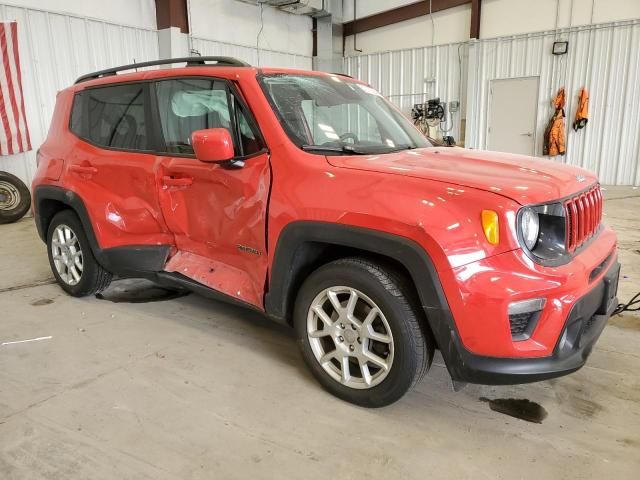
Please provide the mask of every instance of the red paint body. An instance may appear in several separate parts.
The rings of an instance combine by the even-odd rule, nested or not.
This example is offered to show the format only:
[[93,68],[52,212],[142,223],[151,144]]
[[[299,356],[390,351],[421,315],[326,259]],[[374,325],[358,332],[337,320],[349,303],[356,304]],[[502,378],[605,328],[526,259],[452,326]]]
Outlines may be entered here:
[[[268,291],[275,249],[282,230],[292,222],[307,220],[361,227],[405,237],[421,245],[435,265],[463,345],[474,354],[497,357],[541,357],[551,355],[572,304],[603,276],[589,279],[589,273],[617,247],[615,233],[603,226],[596,238],[566,265],[545,268],[529,259],[520,247],[515,232],[516,213],[521,206],[562,199],[597,183],[597,178],[582,169],[545,160],[507,154],[451,148],[427,148],[380,155],[327,157],[300,150],[288,137],[257,82],[257,69],[233,67],[190,67],[119,75],[78,84],[60,92],[49,135],[40,152],[41,160],[33,186],[55,185],[76,193],[85,203],[100,247],[170,244],[173,249],[165,270],[183,273],[200,282],[264,310],[264,294]],[[99,149],[77,138],[67,127],[74,93],[89,86],[128,81],[192,75],[217,77],[232,81],[239,90],[260,127],[269,151],[248,159],[242,169],[226,169],[218,164],[201,162],[195,159]],[[548,301],[535,330],[527,341],[513,342],[510,333],[506,307],[511,301],[543,296]],[[486,240],[480,220],[482,209],[497,211],[500,219],[500,243],[494,246]],[[206,152],[203,159],[218,159],[213,152]],[[238,249],[238,245],[249,247],[260,255]],[[264,69],[265,74],[282,71]]]

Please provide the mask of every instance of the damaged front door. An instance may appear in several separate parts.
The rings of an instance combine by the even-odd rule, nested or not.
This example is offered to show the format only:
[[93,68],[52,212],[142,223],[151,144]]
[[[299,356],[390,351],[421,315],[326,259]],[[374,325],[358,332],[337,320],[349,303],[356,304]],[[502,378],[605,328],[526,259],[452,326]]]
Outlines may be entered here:
[[[178,251],[167,263],[165,270],[183,275],[230,296],[258,307],[263,308],[263,294],[267,271],[266,238],[266,216],[270,179],[269,156],[259,131],[247,108],[227,81],[208,77],[183,77],[159,81],[154,84],[154,91],[165,150],[158,173],[160,203],[167,225],[174,234]],[[206,163],[196,160],[191,143],[191,132],[211,128],[226,128],[234,140],[235,159],[243,159],[244,166],[239,168],[224,164]]]

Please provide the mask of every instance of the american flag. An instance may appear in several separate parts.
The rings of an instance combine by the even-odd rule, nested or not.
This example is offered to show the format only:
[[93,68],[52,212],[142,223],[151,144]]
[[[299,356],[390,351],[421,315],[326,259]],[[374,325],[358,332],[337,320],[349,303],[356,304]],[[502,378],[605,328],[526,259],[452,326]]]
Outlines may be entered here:
[[25,112],[18,46],[17,22],[0,22],[0,57],[2,61],[0,68],[0,155],[9,155],[32,150]]

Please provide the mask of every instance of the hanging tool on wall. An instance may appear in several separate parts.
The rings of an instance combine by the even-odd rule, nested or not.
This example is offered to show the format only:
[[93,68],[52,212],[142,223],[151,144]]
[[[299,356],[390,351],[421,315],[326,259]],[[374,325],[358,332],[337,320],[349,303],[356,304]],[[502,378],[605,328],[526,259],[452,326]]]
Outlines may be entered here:
[[441,122],[442,122],[445,116],[445,112],[444,107],[441,102],[439,97],[432,99],[428,100],[426,107],[426,111],[425,116],[430,125],[435,127]]
[[411,114],[413,122],[424,134],[428,135],[430,128],[436,129],[445,117],[445,112],[443,104],[442,105],[439,98],[435,98],[427,101],[427,103],[415,104],[412,109]]
[[[446,134],[452,131],[454,126],[453,114],[459,110],[459,101],[445,102],[441,102],[439,98],[433,98],[424,103],[414,105],[411,111],[411,115],[413,122],[418,128],[434,145],[441,146],[455,146],[456,144],[454,137]],[[449,111],[449,115],[451,124],[449,128],[445,128],[447,121],[447,108]],[[439,131],[442,135],[442,139],[436,138],[440,136]]]
[[579,93],[578,98],[578,107],[576,111],[575,119],[573,123],[573,128],[575,132],[585,127],[588,121],[588,111],[589,95],[587,89],[584,87],[582,87]]
[[566,151],[565,114],[564,108],[565,106],[565,90],[563,86],[558,92],[553,103],[555,111],[553,116],[546,127],[544,137],[543,154],[547,156],[565,155]]

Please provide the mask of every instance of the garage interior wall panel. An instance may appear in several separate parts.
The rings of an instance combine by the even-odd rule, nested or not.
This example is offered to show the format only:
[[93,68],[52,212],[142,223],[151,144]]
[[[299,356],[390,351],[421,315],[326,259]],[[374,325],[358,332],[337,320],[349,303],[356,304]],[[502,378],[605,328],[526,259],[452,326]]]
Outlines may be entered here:
[[[552,101],[559,88],[565,85],[566,97],[567,154],[553,160],[580,166],[597,173],[603,184],[628,185],[640,185],[640,56],[640,20],[634,20],[540,33],[476,41],[471,43],[469,49],[469,67],[468,106],[466,128],[466,147],[485,149],[490,94],[489,89],[491,80],[532,76],[540,76],[536,140],[536,155],[542,155],[544,129],[553,112]],[[585,129],[574,132],[571,127],[577,107],[578,93],[583,85],[590,91],[589,122]],[[569,49],[567,55],[555,56],[550,53],[555,40],[569,40]],[[518,115],[517,101],[512,114]]]
[[[432,18],[428,15],[423,15],[415,18],[357,34],[355,41],[353,35],[347,37],[345,41],[345,52],[347,56],[356,55],[355,47],[364,53],[369,54],[383,51],[441,45],[452,43],[469,41],[469,29],[471,18],[471,3],[439,11],[434,13]],[[344,18],[350,19],[353,17],[345,16]],[[357,8],[360,9],[360,2]]]
[[[187,4],[190,14],[191,35],[196,39],[193,46],[203,54],[221,54],[239,57],[253,65],[310,68],[313,49],[312,29],[314,25],[310,16],[292,14],[267,5],[260,6],[236,0],[189,0]],[[259,62],[256,48],[258,44],[260,48],[260,57]]]
[[458,101],[462,103],[460,110],[442,126],[451,130],[445,135],[453,135],[456,139],[460,139],[460,113],[463,109],[466,90],[466,43],[451,44],[347,57],[343,60],[345,73],[370,84],[384,95],[408,117],[414,104],[423,103],[432,98],[437,97],[446,102]]
[[158,59],[158,43],[156,30],[119,25],[95,19],[66,15],[39,10],[0,4],[0,21],[17,21],[23,86],[26,114],[33,147],[32,151],[21,154],[0,157],[0,169],[15,174],[29,185],[36,169],[36,150],[45,139],[54,108],[57,92],[70,85],[82,74],[116,65]]
[[191,39],[192,45],[192,49],[197,50],[202,56],[229,56],[237,58],[255,66],[264,66],[301,69],[310,70],[312,67],[312,57],[310,56],[268,49],[260,48],[259,54],[255,46],[247,46],[222,42],[204,38],[194,37]]
[[544,31],[575,26],[630,20],[640,18],[640,1],[634,0],[482,0],[482,10],[480,32],[481,38],[492,38],[534,32]]

